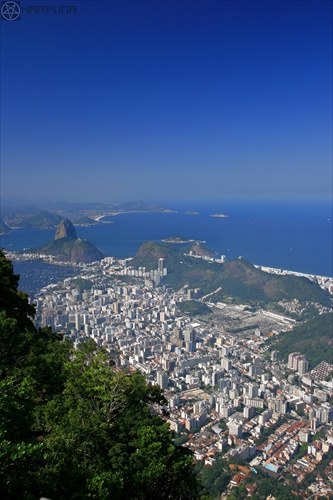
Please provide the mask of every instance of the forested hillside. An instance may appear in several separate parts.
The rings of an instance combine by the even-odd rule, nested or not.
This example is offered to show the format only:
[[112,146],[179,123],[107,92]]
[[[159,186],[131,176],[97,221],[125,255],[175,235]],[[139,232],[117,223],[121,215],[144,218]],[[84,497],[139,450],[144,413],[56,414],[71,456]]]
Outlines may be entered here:
[[292,330],[280,334],[277,341],[274,345],[274,349],[279,350],[281,356],[287,360],[289,353],[299,351],[306,355],[311,369],[322,361],[333,363],[333,313],[327,313],[296,326]]
[[54,240],[44,245],[33,249],[29,249],[29,252],[55,256],[54,259],[60,262],[80,263],[79,262],[87,263],[102,260],[104,256],[101,251],[87,240],[82,239],[64,238]]
[[249,262],[243,259],[238,259],[227,261],[223,264],[183,255],[190,250],[190,246],[181,249],[173,247],[169,244],[162,244],[154,242],[145,242],[130,263],[134,267],[144,267],[148,270],[157,269],[157,260],[163,256],[168,273],[163,281],[176,289],[188,284],[191,288],[200,288],[205,295],[219,288],[219,292],[215,294],[208,300],[226,302],[231,301],[271,308],[279,308],[283,312],[282,307],[276,304],[282,300],[291,300],[296,299],[304,305],[304,311],[308,310],[312,313],[309,303],[317,303],[329,307],[332,301],[329,292],[324,290],[316,283],[304,277],[288,275],[276,275],[265,272],[257,268]]
[[36,330],[33,324],[34,309],[28,302],[27,296],[18,291],[18,276],[14,276],[11,262],[0,252],[0,494],[2,499],[35,499],[45,497],[56,500],[92,498],[99,499],[198,499],[198,484],[193,472],[192,457],[186,449],[174,445],[168,426],[152,410],[165,401],[159,387],[148,385],[142,375],[116,371],[110,362],[106,353],[97,349],[94,342],[85,343],[80,350],[74,351],[72,345],[48,329]]

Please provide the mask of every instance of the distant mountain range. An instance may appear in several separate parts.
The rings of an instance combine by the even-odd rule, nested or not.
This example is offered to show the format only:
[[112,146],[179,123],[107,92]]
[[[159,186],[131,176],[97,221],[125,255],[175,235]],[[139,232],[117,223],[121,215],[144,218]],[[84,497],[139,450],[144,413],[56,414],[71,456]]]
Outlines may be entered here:
[[[163,256],[168,273],[164,279],[165,283],[177,289],[187,284],[191,288],[200,288],[205,295],[221,287],[220,291],[209,297],[210,301],[233,302],[270,308],[285,313],[284,307],[277,302],[284,300],[289,301],[295,299],[304,304],[305,311],[311,308],[309,303],[316,303],[330,308],[332,301],[330,294],[315,283],[304,277],[299,277],[291,275],[276,275],[264,272],[244,259],[239,259],[227,261],[223,264],[200,259],[187,255],[194,244],[178,248],[171,244],[162,244],[154,242],[146,242],[141,246],[136,255],[130,262],[134,268],[144,267],[148,270],[157,269],[157,260]],[[196,243],[194,247],[196,255],[200,254],[200,244]]]
[[93,210],[102,211],[146,211],[164,211],[168,209],[160,207],[156,205],[147,204],[142,201],[133,201],[121,203],[104,203],[98,202],[94,203],[74,202],[69,202],[59,201],[61,202],[50,203],[46,204],[45,208],[56,212],[60,210],[63,211],[95,211]]
[[60,215],[46,211],[47,210],[43,210],[32,214],[27,214],[19,215],[16,221],[13,221],[11,225],[12,227],[27,228],[31,228],[50,229],[57,226],[62,219]]
[[[119,212],[133,212],[137,211],[158,212],[166,212],[171,210],[154,205],[148,205],[141,201],[136,202],[129,202],[117,204],[93,203],[83,203],[61,202],[54,203],[48,202],[42,202],[39,206],[29,205],[7,205],[2,206],[2,214],[3,220],[9,227],[16,227],[27,228],[31,227],[45,229],[49,229],[57,226],[61,219],[65,217],[75,223],[89,225],[89,219],[91,220],[90,224],[95,224],[98,217]],[[79,221],[84,218],[84,222]]]

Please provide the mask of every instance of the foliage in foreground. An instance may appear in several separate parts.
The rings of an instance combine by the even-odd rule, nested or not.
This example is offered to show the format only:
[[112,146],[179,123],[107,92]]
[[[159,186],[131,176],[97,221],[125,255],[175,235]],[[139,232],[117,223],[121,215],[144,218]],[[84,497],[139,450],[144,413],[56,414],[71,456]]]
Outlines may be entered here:
[[198,499],[198,484],[193,472],[192,459],[188,451],[174,445],[169,427],[151,410],[165,400],[159,388],[147,384],[141,375],[116,372],[105,352],[98,350],[93,342],[89,342],[77,351],[48,329],[35,330],[32,321],[34,311],[26,296],[18,291],[18,277],[14,275],[10,261],[0,252],[1,311],[0,318],[0,498],[15,498],[36,499],[42,496],[59,500],[84,498],[107,499]]

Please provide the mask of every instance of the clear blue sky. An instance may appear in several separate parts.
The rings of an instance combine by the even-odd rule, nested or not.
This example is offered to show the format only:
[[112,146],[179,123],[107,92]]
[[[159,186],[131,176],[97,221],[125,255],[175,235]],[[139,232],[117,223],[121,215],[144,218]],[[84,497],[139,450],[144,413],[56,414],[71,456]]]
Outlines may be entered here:
[[23,12],[19,21],[1,21],[1,191],[3,197],[76,201],[181,200],[203,200],[263,198],[286,199],[329,199],[332,194],[332,1],[314,1],[149,1],[21,0],[21,7],[40,5],[76,5],[77,14],[33,13]]

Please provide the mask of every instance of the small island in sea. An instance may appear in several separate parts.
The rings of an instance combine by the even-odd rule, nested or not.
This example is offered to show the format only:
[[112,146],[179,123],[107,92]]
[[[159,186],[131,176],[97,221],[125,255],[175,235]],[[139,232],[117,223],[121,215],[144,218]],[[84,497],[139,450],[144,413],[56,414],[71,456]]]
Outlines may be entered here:
[[168,237],[164,239],[162,239],[162,241],[168,243],[172,243],[183,244],[195,241],[196,240],[190,239],[189,239],[179,236],[171,236],[173,237]]
[[197,243],[197,244],[201,243],[203,244],[207,242],[205,241],[200,241],[192,239],[188,239],[184,237],[178,236],[173,236],[161,240],[162,242],[169,243],[181,244],[192,243]]
[[209,215],[212,217],[221,218],[225,218],[229,217],[228,215],[221,213],[217,213]]
[[86,216],[82,217],[81,217],[78,219],[73,221],[73,225],[76,226],[88,227],[100,223],[100,221]]

